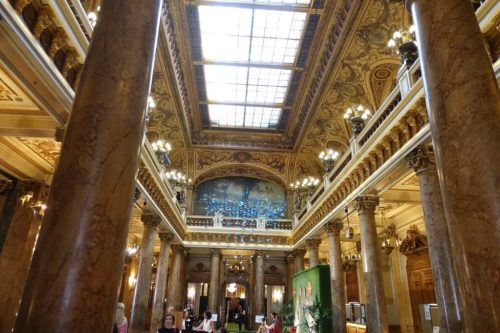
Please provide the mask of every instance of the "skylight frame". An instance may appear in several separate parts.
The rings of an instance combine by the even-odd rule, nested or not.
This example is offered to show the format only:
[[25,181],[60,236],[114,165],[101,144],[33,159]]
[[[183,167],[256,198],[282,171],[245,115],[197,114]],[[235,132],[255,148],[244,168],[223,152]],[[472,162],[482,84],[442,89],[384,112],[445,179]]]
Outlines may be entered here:
[[[284,105],[290,89],[295,70],[301,70],[296,65],[308,22],[310,12],[305,10],[312,6],[312,0],[305,4],[288,5],[283,3],[292,0],[253,0],[233,2],[229,1],[205,1],[201,0],[198,4],[201,52],[203,54],[202,60],[197,63],[203,66],[206,101],[201,103],[206,104],[210,121],[210,127],[235,127],[269,129],[274,129],[278,128],[283,109],[290,108]],[[241,38],[247,38],[248,55],[246,59],[239,57],[234,58],[229,57],[218,59],[211,54],[207,60],[204,47],[206,32],[204,34],[203,13],[200,13],[200,8],[209,8],[213,12],[214,6],[223,11],[246,10],[246,15],[251,14],[251,28],[247,33],[238,30],[238,34],[232,36],[236,39]],[[232,100],[223,94],[213,95],[214,87],[210,85],[213,80],[204,70],[210,65],[219,66],[233,66],[232,70],[237,70],[236,67],[242,67],[247,70],[246,96],[243,101],[241,94]],[[293,50],[293,58],[284,64],[284,56],[278,63],[274,53],[272,61],[254,61],[263,60],[262,55],[251,58],[256,49],[254,41],[259,39],[263,40],[267,39],[273,41],[275,50],[278,43],[287,44],[291,41],[296,44]],[[295,24],[296,38],[290,38],[290,33],[284,38],[278,34],[266,35],[265,30],[259,34],[254,30],[256,16],[263,16],[263,28],[267,28],[271,11],[278,11],[280,16],[289,17],[287,24]],[[243,125],[239,122],[229,123],[222,121],[219,116],[215,117],[213,110],[227,109],[227,106],[237,107],[244,107],[244,114]],[[251,84],[250,72],[265,71],[269,73],[285,73],[287,83],[283,85],[283,80],[274,81],[267,85],[262,83],[258,85]],[[237,86],[227,84],[232,90]],[[248,19],[242,25],[248,27]],[[280,25],[276,23],[274,28],[279,29]],[[282,53],[286,54],[286,47]],[[255,90],[261,93],[255,94]],[[246,41],[242,41],[244,46]],[[270,114],[273,116],[263,116]],[[260,117],[260,121],[255,118]]]

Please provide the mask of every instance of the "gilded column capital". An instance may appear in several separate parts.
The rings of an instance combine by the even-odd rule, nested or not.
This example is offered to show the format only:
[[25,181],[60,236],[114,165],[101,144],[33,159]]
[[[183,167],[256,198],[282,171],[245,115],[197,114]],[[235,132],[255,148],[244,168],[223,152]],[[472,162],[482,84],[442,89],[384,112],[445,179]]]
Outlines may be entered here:
[[264,258],[266,256],[266,252],[262,250],[258,250],[255,252],[255,256],[258,258],[259,257]]
[[213,248],[211,249],[210,250],[212,257],[220,256],[219,257],[223,254],[222,253],[221,249]]
[[354,209],[355,208],[358,212],[362,212],[369,211],[374,212],[376,208],[376,207],[379,203],[379,198],[374,196],[360,196],[353,200]]
[[288,264],[293,264],[295,259],[294,255],[292,254],[294,253],[288,253],[285,259]]
[[8,180],[0,180],[0,195],[2,195],[14,189],[13,182]]
[[184,253],[184,246],[183,246],[180,244],[173,244],[172,243],[171,248],[173,252],[178,252],[182,254],[183,251]]
[[297,249],[296,249],[292,251],[292,256],[296,257],[301,256],[299,257],[304,257],[304,256],[306,252],[306,250],[304,249],[299,249],[301,248]]
[[161,219],[158,215],[154,215],[151,214],[147,215],[143,215],[141,216],[141,220],[146,227],[151,227],[155,228],[160,224],[161,220]]
[[430,168],[435,169],[435,164],[436,164],[434,152],[432,146],[419,146],[409,153],[405,158],[409,167],[415,169],[413,170],[417,173],[428,170]]
[[315,237],[314,237],[306,240],[306,245],[307,249],[316,249],[316,251],[321,243],[321,238]]
[[163,242],[171,243],[173,241],[174,237],[174,235],[172,233],[168,232],[160,232],[159,235],[160,240]]
[[327,223],[324,227],[325,232],[329,235],[331,235],[333,234],[338,236],[343,228],[343,222],[340,220],[335,220]]

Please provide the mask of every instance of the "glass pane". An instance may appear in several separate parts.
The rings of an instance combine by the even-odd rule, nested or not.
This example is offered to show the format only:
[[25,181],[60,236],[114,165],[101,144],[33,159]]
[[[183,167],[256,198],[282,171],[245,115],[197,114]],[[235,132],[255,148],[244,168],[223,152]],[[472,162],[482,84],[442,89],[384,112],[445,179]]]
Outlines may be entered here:
[[211,104],[208,106],[210,121],[213,126],[225,126],[232,127],[239,126],[239,127],[243,126],[244,120],[244,106],[212,104]]

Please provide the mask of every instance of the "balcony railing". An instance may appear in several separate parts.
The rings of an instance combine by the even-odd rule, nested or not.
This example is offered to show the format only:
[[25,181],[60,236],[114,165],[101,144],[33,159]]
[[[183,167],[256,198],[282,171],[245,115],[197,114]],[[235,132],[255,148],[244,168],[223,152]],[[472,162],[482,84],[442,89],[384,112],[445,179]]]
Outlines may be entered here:
[[245,218],[235,217],[212,216],[187,216],[186,223],[188,227],[209,228],[234,228],[246,230],[292,230],[293,224],[292,220],[282,219]]

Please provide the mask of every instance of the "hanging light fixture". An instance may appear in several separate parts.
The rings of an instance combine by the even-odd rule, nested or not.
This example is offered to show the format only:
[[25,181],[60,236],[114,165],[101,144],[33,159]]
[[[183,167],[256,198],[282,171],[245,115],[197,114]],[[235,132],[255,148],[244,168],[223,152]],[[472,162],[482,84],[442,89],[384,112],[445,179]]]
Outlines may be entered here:
[[382,218],[382,222],[384,229],[384,240],[382,241],[381,248],[383,252],[387,255],[390,255],[392,251],[393,251],[395,247],[391,245],[390,237],[393,235],[394,231],[394,224],[389,227],[386,226],[385,216],[384,211],[384,207],[380,207]]
[[413,64],[418,57],[418,50],[417,46],[415,42],[415,30],[413,25],[411,25],[408,30],[400,30],[393,33],[392,39],[389,40],[387,46],[395,51],[396,53],[400,55],[401,64],[408,68]]
[[348,119],[351,121],[353,128],[353,133],[356,137],[362,131],[365,126],[365,122],[371,115],[371,111],[364,106],[360,104],[361,105],[356,105],[347,109],[344,114],[344,119]]
[[349,224],[349,216],[348,209],[347,205],[344,209],[344,210],[346,214],[346,220],[345,237],[347,239],[353,239],[354,235],[354,233],[353,229]]
[[335,160],[340,156],[339,152],[330,148],[329,148],[320,152],[319,157],[323,163],[324,165],[324,171],[327,173],[332,171],[334,164]]

